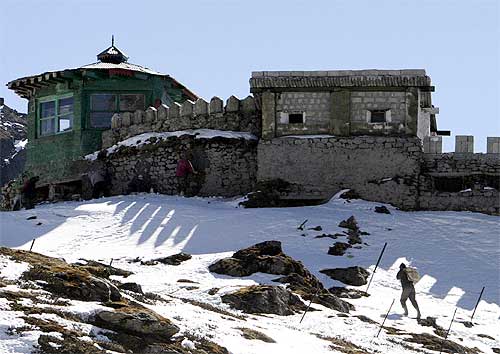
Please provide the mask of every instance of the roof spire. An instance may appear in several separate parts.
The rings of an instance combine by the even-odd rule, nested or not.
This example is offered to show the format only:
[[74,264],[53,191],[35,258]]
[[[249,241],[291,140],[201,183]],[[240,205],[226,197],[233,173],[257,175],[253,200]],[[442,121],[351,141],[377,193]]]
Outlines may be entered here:
[[98,60],[102,62],[118,64],[121,63],[126,62],[128,58],[123,52],[114,46],[114,35],[112,35],[111,42],[111,46],[102,52],[97,55]]

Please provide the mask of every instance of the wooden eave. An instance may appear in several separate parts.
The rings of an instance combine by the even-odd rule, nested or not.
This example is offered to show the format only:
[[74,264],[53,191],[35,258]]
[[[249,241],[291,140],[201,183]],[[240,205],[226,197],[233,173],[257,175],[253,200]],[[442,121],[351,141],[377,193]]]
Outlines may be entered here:
[[54,84],[60,83],[68,80],[65,74],[71,70],[64,70],[66,71],[49,72],[38,75],[26,77],[14,80],[8,83],[7,87],[12,90],[21,97],[29,99],[35,94],[35,90]]

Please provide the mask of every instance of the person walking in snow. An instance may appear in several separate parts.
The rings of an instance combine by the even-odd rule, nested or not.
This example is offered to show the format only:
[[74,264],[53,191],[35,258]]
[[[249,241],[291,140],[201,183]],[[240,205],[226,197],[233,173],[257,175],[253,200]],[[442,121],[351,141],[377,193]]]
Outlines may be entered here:
[[417,311],[417,319],[421,319],[421,314],[416,299],[416,294],[415,290],[414,285],[419,279],[418,274],[415,269],[406,267],[405,263],[402,263],[396,277],[398,279],[401,281],[402,288],[402,292],[400,300],[402,306],[404,310],[404,315],[408,317],[408,309],[406,303],[409,298],[413,306]]
[[177,183],[178,181],[177,190],[178,194],[182,196],[186,194],[187,192],[190,180],[190,175],[198,173],[194,169],[192,164],[190,160],[192,158],[192,154],[189,152],[185,152],[180,156],[183,156],[179,160],[177,164],[176,171]]

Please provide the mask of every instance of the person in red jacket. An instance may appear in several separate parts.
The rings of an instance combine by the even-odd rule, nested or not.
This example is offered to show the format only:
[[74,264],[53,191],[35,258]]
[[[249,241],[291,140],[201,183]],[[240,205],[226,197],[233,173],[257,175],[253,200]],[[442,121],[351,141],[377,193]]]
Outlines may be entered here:
[[198,173],[194,169],[192,164],[190,160],[192,158],[192,154],[188,152],[189,153],[183,153],[177,164],[176,171],[176,175],[178,183],[177,187],[177,191],[179,195],[186,195],[190,180],[190,175]]

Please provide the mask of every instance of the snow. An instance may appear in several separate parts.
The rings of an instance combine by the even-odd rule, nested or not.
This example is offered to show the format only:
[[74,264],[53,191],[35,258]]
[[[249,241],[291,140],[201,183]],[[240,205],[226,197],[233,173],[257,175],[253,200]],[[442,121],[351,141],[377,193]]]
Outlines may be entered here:
[[16,152],[18,152],[26,147],[26,145],[28,142],[28,140],[26,139],[21,140],[15,141],[14,147],[15,145]]
[[29,264],[24,262],[13,262],[8,259],[10,258],[0,255],[0,278],[11,280],[15,280],[19,278],[22,274],[29,269]]
[[[218,259],[230,256],[235,251],[266,240],[281,240],[285,253],[300,261],[328,287],[340,284],[319,273],[320,269],[359,265],[373,270],[384,243],[389,243],[370,287],[370,297],[347,301],[357,306],[352,315],[364,315],[380,323],[394,298],[395,302],[385,325],[416,333],[432,333],[432,328],[419,326],[415,319],[415,312],[409,303],[410,317],[401,317],[402,309],[399,303],[400,283],[395,278],[400,262],[405,262],[417,269],[423,278],[415,286],[423,317],[434,316],[441,327],[448,328],[455,308],[457,313],[449,338],[467,347],[477,347],[485,353],[492,353],[491,347],[500,347],[499,321],[500,313],[500,218],[477,213],[463,212],[403,212],[387,205],[390,215],[374,213],[374,207],[381,204],[355,200],[349,203],[337,198],[324,205],[296,208],[243,209],[238,207],[239,199],[225,200],[217,198],[188,198],[147,194],[99,199],[85,202],[69,202],[42,205],[31,211],[5,212],[0,214],[0,245],[29,250],[32,237],[36,238],[33,251],[74,262],[81,258],[92,259],[108,263],[113,257],[113,265],[134,272],[126,281],[139,283],[145,292],[154,292],[171,301],[147,306],[170,319],[185,333],[207,336],[234,354],[281,353],[332,353],[328,342],[316,336],[342,337],[364,348],[382,353],[412,353],[399,344],[402,336],[390,336],[384,331],[375,339],[378,327],[353,317],[338,318],[336,312],[315,304],[311,306],[322,310],[307,313],[303,322],[299,324],[302,313],[290,316],[248,315],[246,321],[236,320],[181,301],[185,298],[200,301],[237,314],[221,301],[220,295],[250,284],[273,282],[277,275],[257,274],[241,279],[209,273],[207,267]],[[349,250],[348,256],[337,257],[326,254],[333,241],[327,238],[315,239],[318,234],[342,232],[337,224],[351,215],[355,216],[362,230],[371,233],[362,239],[370,246]],[[20,337],[3,335],[8,326],[21,326],[24,321],[13,311],[5,310],[6,304],[0,302],[0,353],[25,353],[36,340],[36,332]],[[193,258],[177,266],[158,265],[145,266],[127,261],[137,257],[146,260],[182,252],[192,253]],[[70,301],[69,310],[80,316],[90,316],[103,306],[92,302]],[[278,343],[243,339],[239,327],[254,329],[271,337]],[[3,275],[8,273],[14,279],[20,275],[22,265],[13,265],[5,258],[0,260]],[[466,328],[462,322],[469,320],[482,286],[486,288],[474,318],[474,327]],[[304,238],[296,228],[307,218],[306,227],[322,226],[322,232],[308,230]],[[96,334],[83,324],[58,322],[69,328],[76,326],[91,337]],[[177,283],[177,279],[190,279],[198,284]],[[215,296],[208,295],[208,289],[221,288]],[[478,333],[492,336],[495,340],[478,337]],[[25,220],[30,215],[37,215],[37,220]],[[183,344],[188,348],[192,343],[184,338]],[[188,285],[199,289],[186,290]]]
[[[226,131],[207,129],[196,129],[194,130],[185,130],[169,132],[153,132],[145,133],[131,137],[116,144],[106,149],[108,154],[113,154],[120,146],[133,146],[137,147],[151,143],[150,138],[162,139],[167,139],[170,137],[179,137],[185,135],[193,135],[198,139],[204,138],[209,139],[220,137],[225,138],[239,139],[256,140],[256,136],[247,132]],[[90,160],[96,160],[99,151],[95,152],[85,156],[85,159]]]

